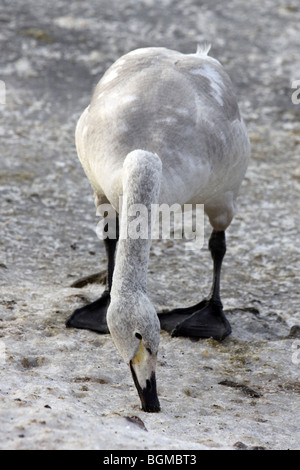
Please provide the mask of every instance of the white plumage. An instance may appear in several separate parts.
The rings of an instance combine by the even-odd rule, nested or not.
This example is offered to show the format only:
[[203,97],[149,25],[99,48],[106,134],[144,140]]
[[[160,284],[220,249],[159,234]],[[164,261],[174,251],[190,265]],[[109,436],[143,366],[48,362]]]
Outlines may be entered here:
[[[118,59],[106,72],[96,87],[90,104],[79,119],[76,131],[76,144],[80,161],[95,192],[96,206],[109,202],[118,213],[120,196],[125,196],[133,203],[153,204],[158,203],[174,204],[199,203],[203,204],[215,234],[223,233],[231,222],[236,210],[236,198],[248,164],[250,149],[247,131],[240,115],[231,80],[218,61],[207,55],[210,47],[198,48],[195,54],[185,54],[163,48],[148,48],[135,50]],[[111,301],[107,316],[110,331],[117,347],[126,361],[130,364],[143,406],[148,411],[155,411],[159,408],[158,400],[143,396],[149,374],[154,374],[160,327],[156,313],[147,296],[146,281],[148,260],[151,240],[124,240],[119,242],[111,291]],[[120,231],[125,223],[121,216]]]

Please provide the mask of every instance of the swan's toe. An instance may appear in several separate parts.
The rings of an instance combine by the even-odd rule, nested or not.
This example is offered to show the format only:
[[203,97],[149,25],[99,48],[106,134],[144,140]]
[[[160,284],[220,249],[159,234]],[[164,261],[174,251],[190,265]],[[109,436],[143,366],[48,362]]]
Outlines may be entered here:
[[76,309],[66,321],[66,327],[69,328],[88,329],[102,334],[109,333],[109,331],[106,320],[106,314],[110,301],[110,296],[108,292],[104,292],[102,296],[97,300],[83,307]]
[[172,336],[182,336],[204,338],[213,338],[217,340],[222,340],[231,334],[231,327],[223,311],[222,305],[209,301],[203,309],[197,311],[176,326],[172,332]]

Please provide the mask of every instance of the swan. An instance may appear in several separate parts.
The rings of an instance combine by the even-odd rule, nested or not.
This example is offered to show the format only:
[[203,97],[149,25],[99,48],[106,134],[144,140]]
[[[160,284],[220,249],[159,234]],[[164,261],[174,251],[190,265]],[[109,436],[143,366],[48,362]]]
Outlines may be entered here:
[[[225,233],[236,211],[236,199],[247,168],[250,156],[250,146],[247,130],[239,111],[231,80],[220,63],[208,54],[209,48],[198,47],[196,53],[186,54],[161,47],[151,47],[134,50],[119,58],[105,73],[95,88],[90,104],[79,118],[75,132],[77,153],[95,194],[95,204],[107,219],[106,231],[114,216],[102,208],[114,208],[116,234],[103,237],[107,255],[107,282],[105,290],[99,299],[74,311],[65,323],[67,327],[84,328],[103,333],[110,332],[117,349],[129,367],[144,411],[155,412],[160,410],[156,381],[156,365],[161,327],[176,336],[212,337],[221,340],[231,333],[231,327],[224,313],[220,295],[220,280],[221,266],[226,250]],[[129,216],[123,205],[143,204],[150,213],[156,204],[202,204],[212,227],[209,246],[213,262],[213,280],[210,296],[194,306],[157,314],[147,294],[147,270],[152,237],[129,238],[126,231]],[[145,222],[150,234],[151,222],[150,216]],[[125,201],[121,208],[121,197]]]

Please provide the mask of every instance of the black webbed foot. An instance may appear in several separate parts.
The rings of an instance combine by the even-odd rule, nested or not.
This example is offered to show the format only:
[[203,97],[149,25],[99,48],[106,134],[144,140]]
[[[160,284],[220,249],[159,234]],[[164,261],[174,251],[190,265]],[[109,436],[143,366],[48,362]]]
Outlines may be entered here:
[[207,301],[203,299],[200,303],[190,307],[184,308],[179,308],[166,312],[159,312],[158,315],[160,323],[162,329],[172,333],[178,324],[183,322],[184,320],[189,318],[194,313],[198,310],[200,310],[206,305]]
[[172,336],[179,336],[205,338],[213,338],[217,340],[222,340],[231,333],[231,327],[223,311],[222,304],[211,300],[205,300],[194,306],[184,309],[178,309],[165,313],[158,314],[162,329],[169,331]]
[[214,265],[214,274],[211,294],[209,299],[205,300],[194,306],[184,309],[177,309],[167,313],[158,315],[161,323],[162,328],[170,332],[172,336],[182,336],[204,338],[213,338],[218,340],[222,340],[231,333],[231,327],[224,313],[220,297],[220,277],[222,261],[226,251],[226,247],[225,232],[213,230],[209,241],[209,245]]
[[71,327],[81,329],[88,329],[102,334],[109,333],[109,331],[106,320],[106,315],[108,307],[110,303],[110,294],[108,291],[104,291],[101,297],[95,301],[83,307],[76,309],[72,314],[66,321],[66,327],[71,328]]

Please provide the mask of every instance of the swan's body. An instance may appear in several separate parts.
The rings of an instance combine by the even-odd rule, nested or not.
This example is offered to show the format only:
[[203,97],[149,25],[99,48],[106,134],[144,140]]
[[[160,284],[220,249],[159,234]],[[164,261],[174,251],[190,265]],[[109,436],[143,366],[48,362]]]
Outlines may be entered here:
[[95,89],[91,102],[80,118],[76,133],[76,141],[79,157],[100,203],[108,200],[118,210],[119,196],[123,194],[122,186],[123,164],[128,153],[137,149],[143,149],[158,155],[162,161],[163,169],[159,203],[204,203],[207,214],[213,218],[215,229],[226,229],[235,211],[235,200],[248,163],[249,145],[246,130],[240,116],[231,81],[219,62],[203,54],[186,55],[163,48],[147,48],[134,51],[118,59],[104,75]]
[[[79,119],[76,131],[76,142],[79,158],[95,192],[96,206],[109,203],[119,212],[119,196],[127,196],[132,203],[142,203],[150,207],[154,203],[174,204],[203,203],[215,234],[210,243],[215,265],[220,267],[225,251],[225,241],[218,234],[224,233],[235,213],[236,198],[247,167],[250,153],[248,136],[238,108],[231,81],[219,62],[203,53],[186,55],[163,48],[147,48],[134,51],[122,57],[111,66],[97,85],[90,104]],[[151,348],[151,354],[142,360],[153,372],[158,345],[159,325],[155,312],[147,296],[146,273],[151,241],[122,239],[117,252],[116,263],[111,289],[111,301],[107,316],[108,324],[114,340],[124,359],[132,365],[139,350],[139,357],[144,357],[140,352],[140,344],[144,345],[143,352]],[[120,226],[121,233],[125,221],[121,217]],[[218,291],[214,301],[214,305],[219,303]],[[215,283],[219,283],[219,271],[215,277]],[[157,411],[157,403],[152,407],[151,411]],[[146,377],[137,380],[148,382]]]

